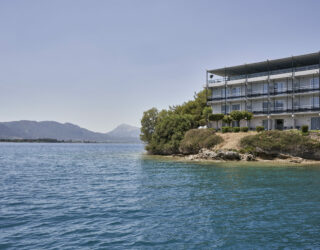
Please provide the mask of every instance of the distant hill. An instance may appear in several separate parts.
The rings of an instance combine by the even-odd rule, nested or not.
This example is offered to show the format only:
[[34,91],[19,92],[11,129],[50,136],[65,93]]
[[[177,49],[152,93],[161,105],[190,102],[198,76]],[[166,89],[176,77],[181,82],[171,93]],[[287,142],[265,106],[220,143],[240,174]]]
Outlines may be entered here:
[[48,138],[60,140],[85,141],[108,142],[140,142],[139,138],[140,128],[124,124],[120,125],[113,130],[107,133],[102,133],[94,132],[89,130],[70,123],[64,123],[64,124],[53,121],[46,121],[38,122],[34,121],[22,120],[23,121],[4,122],[0,122],[0,139],[31,139]]

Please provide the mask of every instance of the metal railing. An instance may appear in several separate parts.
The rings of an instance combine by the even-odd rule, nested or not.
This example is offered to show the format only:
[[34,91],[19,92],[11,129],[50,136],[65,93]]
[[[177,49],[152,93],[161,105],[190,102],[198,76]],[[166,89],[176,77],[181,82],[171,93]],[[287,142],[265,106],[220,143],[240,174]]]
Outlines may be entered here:
[[265,108],[261,109],[247,110],[255,114],[269,114],[286,113],[301,112],[316,111],[320,111],[320,106],[318,105],[300,105],[298,106],[293,106],[292,108],[278,107],[273,107],[269,109]]
[[[263,76],[268,76],[268,72],[267,71],[265,72],[261,72],[245,75],[240,75],[227,77],[226,80],[229,81],[234,80],[245,79],[246,77],[251,78]],[[319,65],[317,63],[316,65],[312,65],[300,67],[296,67],[294,68],[294,72],[304,71],[309,70],[315,69],[319,69]],[[292,68],[288,68],[286,69],[282,69],[270,71],[270,75],[282,74],[287,73],[292,73]],[[217,83],[224,82],[224,79],[222,78],[218,79],[209,80],[208,83]]]
[[[273,97],[274,96],[286,94],[290,94],[294,93],[296,94],[310,92],[316,91],[320,91],[320,88],[317,86],[302,86],[304,87],[294,88],[292,91],[292,88],[285,88],[274,90],[269,92],[269,95]],[[220,96],[215,96],[209,97],[208,96],[207,101],[217,101],[226,99],[228,100],[234,99],[245,98],[246,96],[242,94],[237,94],[235,95],[227,95],[227,99],[224,95]],[[267,92],[263,91],[248,91],[247,93],[247,97],[250,98],[258,97],[263,96],[267,96],[268,94]]]

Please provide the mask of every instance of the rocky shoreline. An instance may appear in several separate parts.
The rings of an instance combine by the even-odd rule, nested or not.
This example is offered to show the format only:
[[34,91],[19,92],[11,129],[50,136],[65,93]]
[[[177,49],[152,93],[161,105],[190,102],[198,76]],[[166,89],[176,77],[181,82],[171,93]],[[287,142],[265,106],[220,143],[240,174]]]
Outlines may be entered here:
[[235,150],[217,150],[201,149],[198,154],[186,155],[173,155],[170,157],[177,157],[184,160],[188,161],[215,162],[233,162],[231,161],[238,162],[257,162],[280,163],[284,163],[305,164],[320,164],[320,161],[303,159],[304,158],[283,154],[269,154],[271,155],[264,154],[264,157],[258,157],[252,154],[248,153],[240,153]]

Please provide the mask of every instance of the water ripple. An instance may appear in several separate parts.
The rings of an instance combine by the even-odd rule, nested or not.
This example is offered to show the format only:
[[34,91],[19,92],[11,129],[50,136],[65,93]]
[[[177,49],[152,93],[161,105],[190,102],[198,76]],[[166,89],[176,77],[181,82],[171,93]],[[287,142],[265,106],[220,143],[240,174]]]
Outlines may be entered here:
[[320,191],[320,167],[299,168],[283,167],[204,165],[177,163],[142,156],[143,145],[116,144],[24,144],[0,143],[0,249],[157,249],[198,249],[225,248],[229,249],[320,248]]

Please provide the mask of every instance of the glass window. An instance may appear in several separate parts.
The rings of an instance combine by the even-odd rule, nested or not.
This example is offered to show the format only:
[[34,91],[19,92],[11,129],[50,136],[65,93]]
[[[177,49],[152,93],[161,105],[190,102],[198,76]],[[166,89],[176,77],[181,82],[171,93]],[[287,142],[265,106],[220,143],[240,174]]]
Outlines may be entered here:
[[247,110],[250,111],[251,111],[252,107],[251,108],[251,104],[248,103],[246,107]]
[[221,88],[221,93],[222,97],[225,97],[226,96],[225,93],[227,93],[227,98],[229,95],[230,97],[230,89],[226,88],[228,89],[223,88],[222,90]]
[[276,100],[275,105],[275,109],[278,110],[282,110],[284,106],[284,101],[282,100]]
[[231,92],[232,96],[240,96],[240,87],[236,87],[232,88]]
[[240,104],[233,104],[232,106],[232,110],[240,110]]
[[268,130],[268,120],[264,120],[262,121],[262,125],[263,125],[265,130]]
[[268,107],[269,103],[267,102],[263,102],[263,111],[267,111],[268,109]]
[[312,106],[315,107],[319,107],[319,96],[314,96],[316,97],[312,97]]
[[319,79],[317,76],[311,79],[310,80],[310,87],[313,88],[319,88]]
[[221,113],[226,113],[224,112],[229,113],[229,105],[222,105],[221,108]]
[[263,93],[268,93],[268,85],[269,84],[265,83],[263,85]]
[[274,85],[275,90],[276,92],[280,92],[284,91],[284,83],[282,82],[276,82]]

